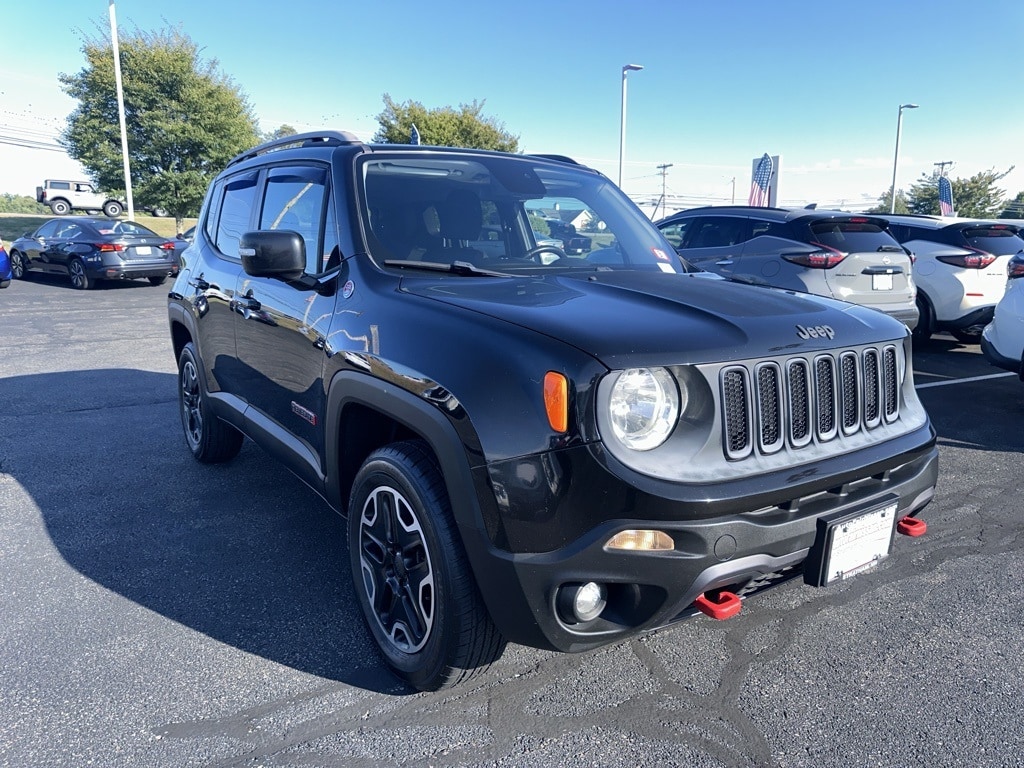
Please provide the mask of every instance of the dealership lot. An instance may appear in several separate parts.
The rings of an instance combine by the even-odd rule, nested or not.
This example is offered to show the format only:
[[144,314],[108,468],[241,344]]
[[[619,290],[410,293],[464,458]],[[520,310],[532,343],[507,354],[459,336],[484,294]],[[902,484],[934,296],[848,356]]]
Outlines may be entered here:
[[570,657],[513,646],[490,672],[467,687],[437,694],[412,694],[383,670],[351,594],[342,524],[313,493],[250,442],[228,466],[199,466],[182,443],[166,317],[166,287],[121,283],[82,293],[61,280],[42,277],[14,284],[0,295],[3,341],[0,368],[0,765],[24,766],[395,765],[966,766],[1017,765],[1024,742],[1022,633],[1024,504],[1018,492],[1024,418],[1024,382],[987,364],[977,349],[940,334],[914,352],[915,381],[939,435],[941,466],[936,499],[923,515],[930,528],[922,539],[898,538],[891,558],[874,571],[825,590],[789,585],[748,602],[739,617],[720,623],[702,618],[591,654]]

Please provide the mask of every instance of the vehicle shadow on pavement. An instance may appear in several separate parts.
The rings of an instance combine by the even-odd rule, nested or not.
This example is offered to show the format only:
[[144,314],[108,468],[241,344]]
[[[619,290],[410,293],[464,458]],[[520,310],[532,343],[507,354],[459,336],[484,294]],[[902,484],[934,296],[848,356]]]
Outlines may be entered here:
[[[387,672],[368,634],[352,591],[343,519],[278,463],[248,440],[239,456],[227,465],[202,465],[193,459],[182,438],[174,374],[109,368],[0,378],[0,469],[18,482],[39,510],[45,531],[64,560],[85,577],[149,610],[225,644],[310,674],[381,693],[402,694],[414,692]],[[145,621],[148,633],[162,631],[161,622]],[[140,642],[161,646],[160,638],[140,638]]]

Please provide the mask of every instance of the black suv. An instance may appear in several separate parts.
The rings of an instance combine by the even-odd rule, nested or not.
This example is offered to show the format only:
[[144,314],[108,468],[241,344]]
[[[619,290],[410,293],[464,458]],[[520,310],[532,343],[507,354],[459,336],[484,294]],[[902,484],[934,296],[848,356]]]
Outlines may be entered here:
[[[589,650],[702,612],[723,619],[738,611],[744,598],[795,576],[820,586],[867,569],[891,553],[894,532],[923,533],[918,514],[931,499],[938,474],[934,431],[913,387],[908,329],[881,313],[815,296],[744,285],[687,267],[639,210],[604,175],[563,159],[427,146],[368,145],[343,132],[287,136],[239,156],[213,181],[169,302],[170,330],[179,370],[180,412],[187,445],[203,463],[230,460],[248,436],[284,463],[348,519],[350,562],[358,601],[384,658],[401,677],[422,690],[462,681],[499,657],[507,641],[563,651]],[[561,201],[600,226],[586,256],[536,242],[531,219]],[[484,221],[495,236],[477,250]]]

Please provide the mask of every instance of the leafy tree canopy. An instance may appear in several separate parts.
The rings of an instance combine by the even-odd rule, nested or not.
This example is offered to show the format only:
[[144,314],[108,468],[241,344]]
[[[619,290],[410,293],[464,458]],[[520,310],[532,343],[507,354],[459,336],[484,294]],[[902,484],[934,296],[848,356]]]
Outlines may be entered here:
[[23,195],[16,195],[9,193],[0,194],[0,213],[11,213],[42,214],[49,213],[49,209],[45,206],[37,202],[34,197]]
[[1024,191],[1018,193],[1012,200],[1008,201],[999,216],[1001,218],[1024,219]]
[[519,137],[509,134],[500,121],[482,115],[484,101],[461,105],[458,109],[447,107],[428,109],[420,102],[408,101],[402,104],[397,103],[387,94],[383,94],[385,108],[376,118],[380,126],[373,140],[381,143],[409,144],[413,125],[418,129],[421,143],[430,145],[460,147],[511,152],[518,152]]
[[870,213],[885,213],[908,214],[910,211],[907,202],[907,197],[903,190],[896,190],[896,203],[894,212],[891,209],[891,188],[887,188],[880,197],[879,204],[865,212]]
[[262,140],[265,142],[295,135],[299,132],[294,127],[288,124],[283,124],[277,128],[263,135]]
[[[1013,170],[1012,166],[1005,171],[999,173],[994,169],[980,172],[967,179],[950,179],[953,195],[954,210],[957,216],[975,218],[994,218],[1004,209],[1004,192],[995,184]],[[909,211],[915,214],[940,215],[938,196],[939,171],[934,171],[930,174],[923,174],[912,187],[907,197]]]
[[[180,229],[183,218],[197,215],[210,180],[233,156],[259,143],[259,135],[252,109],[238,87],[218,70],[217,61],[201,61],[197,45],[178,29],[155,32],[136,31],[119,37],[123,92],[133,193],[140,207],[163,208],[176,217]],[[63,90],[78,102],[60,139],[71,157],[79,160],[100,187],[114,194],[125,190],[111,38],[102,36],[84,41],[85,67],[77,73],[59,75]]]

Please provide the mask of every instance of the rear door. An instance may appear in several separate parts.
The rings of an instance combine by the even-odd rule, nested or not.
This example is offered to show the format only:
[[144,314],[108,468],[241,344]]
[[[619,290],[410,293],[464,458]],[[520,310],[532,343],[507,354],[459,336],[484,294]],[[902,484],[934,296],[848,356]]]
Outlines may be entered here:
[[689,262],[703,269],[726,276],[743,273],[741,258],[743,245],[750,235],[750,220],[740,216],[699,216],[687,228],[679,253]]
[[826,283],[835,298],[863,305],[886,309],[914,306],[911,262],[907,253],[886,229],[886,221],[867,217],[852,216],[809,220],[806,224],[810,243],[845,256],[836,267],[823,270]]

